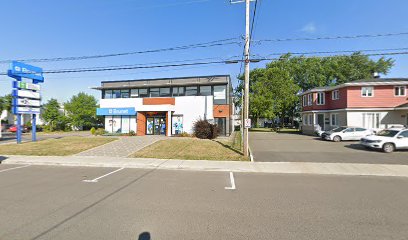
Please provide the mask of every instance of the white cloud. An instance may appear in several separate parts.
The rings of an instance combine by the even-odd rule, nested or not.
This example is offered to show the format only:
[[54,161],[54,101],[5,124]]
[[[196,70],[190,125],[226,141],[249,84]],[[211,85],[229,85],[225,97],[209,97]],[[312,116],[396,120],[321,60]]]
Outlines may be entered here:
[[315,22],[311,22],[307,24],[301,29],[302,32],[311,33],[315,33],[317,30],[317,28],[315,24],[313,23]]

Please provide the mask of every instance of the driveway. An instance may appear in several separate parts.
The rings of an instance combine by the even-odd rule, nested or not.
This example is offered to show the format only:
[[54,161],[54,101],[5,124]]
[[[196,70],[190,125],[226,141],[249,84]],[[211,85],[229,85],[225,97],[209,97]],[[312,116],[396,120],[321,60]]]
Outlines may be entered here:
[[279,133],[257,132],[250,132],[250,146],[254,157],[254,161],[265,162],[314,162],[337,163],[357,163],[380,164],[401,164],[408,165],[408,151],[399,151],[389,154],[383,153],[378,151],[368,150],[362,147],[355,141],[348,141],[339,143],[324,141],[316,137],[303,135],[294,133]]

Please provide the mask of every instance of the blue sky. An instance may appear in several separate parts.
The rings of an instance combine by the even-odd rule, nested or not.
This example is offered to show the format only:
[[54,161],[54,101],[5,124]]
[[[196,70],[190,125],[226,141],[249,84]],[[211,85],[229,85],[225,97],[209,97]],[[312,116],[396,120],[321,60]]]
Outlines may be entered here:
[[[38,0],[34,1],[22,0],[2,1],[0,5],[0,60],[92,55],[165,48],[237,37],[244,35],[244,4],[229,4],[228,0],[77,0],[64,1]],[[258,9],[253,38],[258,39],[293,38],[404,32],[408,32],[406,16],[407,0],[307,0],[258,0]],[[52,97],[62,101],[69,99],[72,95],[82,91],[92,94],[99,98],[99,92],[88,88],[100,85],[100,81],[109,80],[188,76],[195,75],[230,74],[234,80],[240,71],[240,64],[221,64],[217,65],[164,69],[153,69],[67,74],[47,74],[43,87],[44,101]],[[54,69],[162,62],[204,58],[225,59],[242,54],[243,46],[236,44],[210,48],[145,54],[89,60],[39,63],[34,64],[45,69]],[[408,35],[403,36],[347,40],[305,41],[253,44],[251,53],[263,56],[277,52],[354,50],[408,47]],[[394,56],[396,63],[388,77],[408,77],[408,55]],[[0,96],[11,91],[11,79],[0,75]],[[9,64],[0,64],[0,72],[6,71]],[[251,65],[251,67],[263,67],[266,62]]]

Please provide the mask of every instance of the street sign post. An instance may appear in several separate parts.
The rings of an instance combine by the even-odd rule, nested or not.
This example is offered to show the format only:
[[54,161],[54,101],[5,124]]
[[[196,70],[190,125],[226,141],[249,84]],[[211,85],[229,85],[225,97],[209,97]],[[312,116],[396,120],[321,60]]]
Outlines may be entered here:
[[[15,61],[10,64],[10,68],[8,71],[8,76],[15,79],[12,85],[12,95],[13,99],[12,104],[12,112],[17,115],[17,143],[21,143],[22,133],[21,124],[22,126],[22,118],[21,120],[23,114],[31,114],[32,136],[32,141],[36,141],[36,116],[40,114],[41,98],[40,92],[41,88],[40,83],[44,82],[43,72],[42,68]],[[26,81],[33,81],[31,83]]]
[[251,119],[245,119],[245,128],[251,128]]

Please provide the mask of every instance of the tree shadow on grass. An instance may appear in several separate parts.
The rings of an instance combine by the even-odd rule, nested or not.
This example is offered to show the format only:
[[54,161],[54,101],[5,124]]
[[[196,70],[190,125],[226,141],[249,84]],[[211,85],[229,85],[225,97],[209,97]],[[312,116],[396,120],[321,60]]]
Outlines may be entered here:
[[243,156],[242,152],[241,152],[238,150],[232,147],[231,146],[216,140],[212,140],[215,142],[219,144],[225,148],[227,148],[235,152],[236,153],[237,153],[242,156]]

